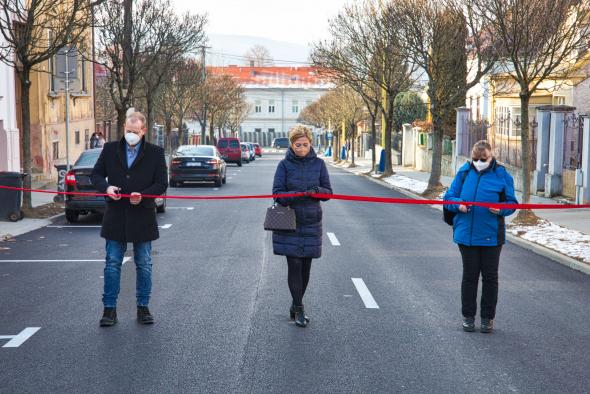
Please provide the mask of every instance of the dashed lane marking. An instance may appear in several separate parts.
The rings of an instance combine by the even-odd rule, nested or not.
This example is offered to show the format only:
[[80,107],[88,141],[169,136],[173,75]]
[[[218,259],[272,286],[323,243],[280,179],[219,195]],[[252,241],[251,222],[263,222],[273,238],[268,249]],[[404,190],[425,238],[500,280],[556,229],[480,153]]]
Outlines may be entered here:
[[379,307],[368,288],[362,278],[351,278],[364,304],[367,309],[379,309]]
[[341,246],[340,242],[339,242],[334,233],[328,232],[327,235],[329,239],[333,246]]

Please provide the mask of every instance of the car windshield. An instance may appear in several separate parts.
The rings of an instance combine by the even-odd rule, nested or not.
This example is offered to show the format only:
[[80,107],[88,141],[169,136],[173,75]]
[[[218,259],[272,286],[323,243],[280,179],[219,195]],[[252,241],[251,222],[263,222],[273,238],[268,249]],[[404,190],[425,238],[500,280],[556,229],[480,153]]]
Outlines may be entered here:
[[239,142],[236,140],[231,140],[230,143],[230,147],[233,148],[238,148],[239,146]]
[[96,163],[101,152],[100,150],[96,150],[91,151],[87,151],[83,152],[76,162],[75,165],[77,167],[93,167]]
[[243,151],[247,151],[248,149],[249,148],[245,145],[241,145],[241,150]]
[[214,148],[209,146],[187,146],[181,147],[177,150],[177,155],[182,156],[214,156]]
[[218,148],[227,148],[228,146],[228,141],[226,140],[220,140],[218,144]]

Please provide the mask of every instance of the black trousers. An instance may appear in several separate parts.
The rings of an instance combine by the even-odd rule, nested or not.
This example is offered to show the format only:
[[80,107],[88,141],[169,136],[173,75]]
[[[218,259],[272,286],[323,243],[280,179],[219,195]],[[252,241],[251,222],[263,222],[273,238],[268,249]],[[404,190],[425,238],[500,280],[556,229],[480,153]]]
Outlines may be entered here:
[[495,315],[498,295],[498,274],[499,262],[502,245],[489,247],[485,246],[471,246],[459,245],[463,263],[463,273],[461,289],[462,313],[464,317],[475,317],[477,312],[477,293],[480,274],[482,278],[481,318],[494,319]]
[[302,300],[309,281],[312,258],[305,258],[291,257],[287,256],[288,270],[288,284],[293,300],[294,305],[298,306],[302,306]]

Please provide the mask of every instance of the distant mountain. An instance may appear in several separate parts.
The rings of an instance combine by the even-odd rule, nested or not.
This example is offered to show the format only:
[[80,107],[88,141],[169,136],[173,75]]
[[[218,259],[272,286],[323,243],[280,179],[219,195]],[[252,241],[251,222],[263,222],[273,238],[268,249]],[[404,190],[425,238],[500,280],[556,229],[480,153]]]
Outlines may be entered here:
[[266,38],[258,37],[231,35],[209,34],[209,45],[211,48],[208,53],[207,64],[214,66],[238,65],[245,66],[246,62],[243,56],[249,49],[255,45],[261,45],[267,48],[275,62],[275,66],[303,65],[308,62],[310,50],[307,46],[299,44],[274,40]]

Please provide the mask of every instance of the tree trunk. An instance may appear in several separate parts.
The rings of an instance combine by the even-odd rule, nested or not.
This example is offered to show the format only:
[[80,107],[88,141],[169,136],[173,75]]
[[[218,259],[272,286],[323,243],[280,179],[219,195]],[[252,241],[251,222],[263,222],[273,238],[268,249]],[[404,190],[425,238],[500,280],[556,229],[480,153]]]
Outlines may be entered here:
[[[522,203],[530,203],[531,158],[530,157],[531,153],[529,135],[529,110],[530,92],[520,92],[521,112],[521,155],[522,177],[522,183],[521,187],[522,193]],[[520,210],[515,220],[518,223],[533,225],[538,222],[538,218],[532,210]]]
[[179,115],[178,124],[178,129],[179,145],[183,145],[184,143],[184,138],[183,119],[183,115]]
[[442,152],[443,129],[442,124],[443,120],[441,116],[434,111],[432,111],[433,125],[433,147],[431,171],[428,183],[428,187],[424,193],[424,195],[436,194],[442,190],[442,185],[440,181],[441,175]]
[[209,144],[213,145],[214,143],[214,126],[213,119],[211,119],[211,123],[209,129],[209,140],[210,138]]
[[[30,109],[30,83],[29,79],[31,70],[23,68],[23,69],[19,76],[20,77],[21,95],[21,111],[23,139],[22,144],[24,172],[29,175],[24,178],[24,188],[31,189],[32,183],[32,166],[31,143],[31,132]],[[30,190],[23,192],[23,208],[28,209],[32,209],[32,198]]]
[[393,175],[394,173],[392,165],[392,145],[391,141],[393,125],[394,111],[394,107],[393,103],[395,99],[396,94],[391,94],[387,96],[388,104],[386,120],[385,139],[383,146],[385,150],[385,165],[384,172],[382,177],[387,177]]
[[371,139],[372,161],[372,168],[370,172],[375,171],[376,165],[376,134],[377,134],[375,122],[376,120],[376,115],[371,115]]
[[352,133],[351,152],[351,167],[355,167],[355,149],[356,129],[356,125],[353,124],[352,127]]
[[117,114],[117,140],[119,140],[124,136],[124,132],[126,120],[126,110],[124,106],[123,106],[116,108]]
[[154,133],[154,117],[153,113],[154,111],[154,107],[152,94],[149,90],[146,94],[146,108],[147,126],[146,124],[147,130],[146,135],[148,141],[155,141],[156,139]]

